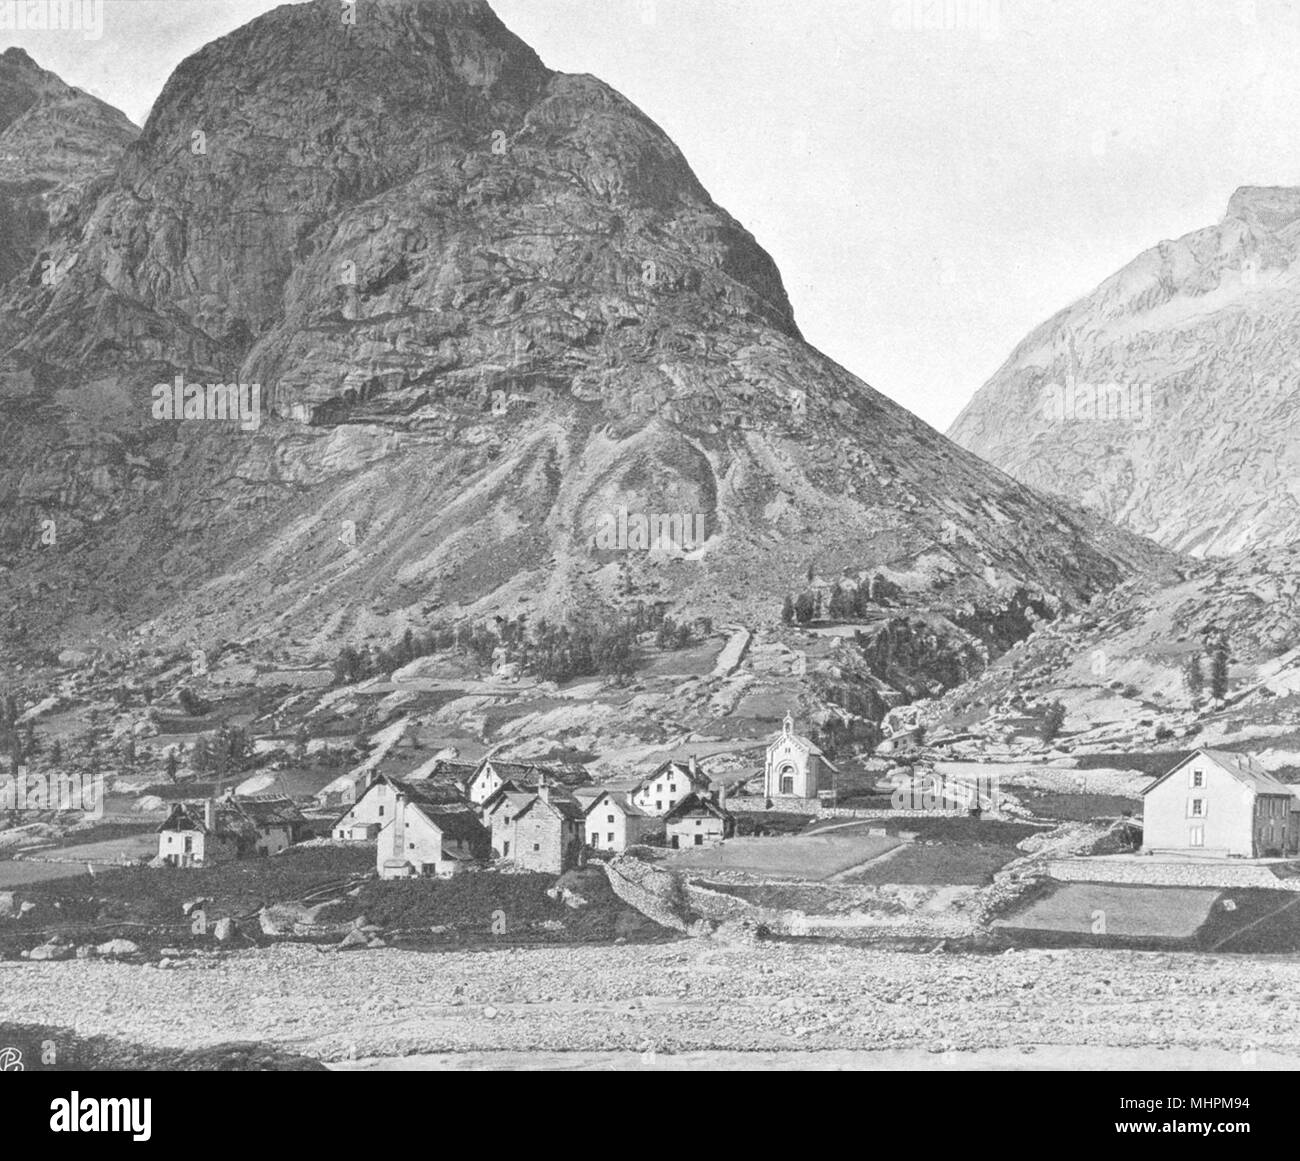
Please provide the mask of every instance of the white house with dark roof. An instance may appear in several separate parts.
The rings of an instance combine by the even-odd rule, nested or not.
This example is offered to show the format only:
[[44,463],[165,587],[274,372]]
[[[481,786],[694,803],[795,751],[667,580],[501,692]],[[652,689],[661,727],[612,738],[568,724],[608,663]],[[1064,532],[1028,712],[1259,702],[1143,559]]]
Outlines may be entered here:
[[331,837],[337,840],[374,840],[382,828],[392,819],[398,794],[405,788],[408,795],[416,794],[421,801],[431,805],[450,806],[462,799],[456,787],[426,779],[415,781],[399,780],[383,774],[373,774],[368,786],[354,804],[349,807],[331,827]]
[[1211,749],[1199,749],[1172,768],[1144,791],[1143,826],[1143,851],[1257,858],[1297,854],[1300,846],[1300,803],[1291,786],[1278,780],[1249,755]]
[[764,794],[767,799],[787,798],[816,799],[820,789],[829,788],[830,775],[837,770],[822,751],[810,740],[795,733],[793,718],[788,712],[784,719],[781,733],[776,736],[766,750],[764,773]]
[[490,858],[490,836],[474,809],[467,804],[442,801],[440,795],[429,797],[422,794],[418,783],[404,783],[389,778],[394,794],[391,815],[381,825],[376,841],[377,868],[381,877],[387,879],[434,875],[446,877]]
[[164,864],[181,867],[197,867],[249,856],[277,854],[301,838],[305,821],[295,804],[286,797],[270,795],[237,797],[232,793],[221,799],[212,798],[201,804],[175,804],[168,818],[157,828],[159,839],[159,858]]
[[692,847],[717,845],[734,834],[735,826],[734,816],[726,809],[726,797],[724,789],[716,795],[691,793],[680,802],[663,818],[668,845],[673,849],[686,849]]
[[663,823],[634,804],[626,793],[606,790],[600,793],[586,808],[584,819],[586,842],[589,848],[620,852],[663,830]]
[[663,817],[689,794],[706,792],[710,784],[706,775],[700,770],[695,756],[691,755],[687,761],[670,760],[663,763],[628,790],[629,803],[645,814],[656,817]]

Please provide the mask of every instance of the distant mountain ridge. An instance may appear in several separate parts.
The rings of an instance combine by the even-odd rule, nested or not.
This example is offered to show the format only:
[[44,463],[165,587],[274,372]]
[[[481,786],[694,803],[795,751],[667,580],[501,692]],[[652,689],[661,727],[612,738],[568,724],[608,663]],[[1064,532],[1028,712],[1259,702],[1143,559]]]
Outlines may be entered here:
[[1149,249],[1091,293],[1034,329],[958,417],[949,433],[954,440],[1028,484],[1084,502],[1105,516],[1178,552],[1221,556],[1247,549],[1290,546],[1300,534],[1300,380],[1295,367],[1300,326],[1300,188],[1244,187],[1233,194],[1222,222]]

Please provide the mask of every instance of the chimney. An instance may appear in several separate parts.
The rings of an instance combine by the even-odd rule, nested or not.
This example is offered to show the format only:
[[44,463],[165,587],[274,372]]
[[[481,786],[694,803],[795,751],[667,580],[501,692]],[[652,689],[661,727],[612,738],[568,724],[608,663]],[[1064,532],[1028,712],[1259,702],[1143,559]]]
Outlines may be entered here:
[[537,788],[537,794],[543,803],[549,804],[550,800],[550,788],[546,781],[546,777],[544,772],[540,772]]
[[699,771],[698,768],[698,763],[696,755],[693,752],[689,757],[688,767],[692,779],[698,778]]
[[216,829],[216,798],[210,797],[204,802],[204,827],[211,833],[215,833]]
[[399,791],[395,796],[393,822],[392,821],[393,839],[392,853],[394,858],[401,861],[405,860],[404,846],[405,840],[404,826],[405,820],[404,816],[405,796]]
[[719,807],[725,810],[727,798],[727,787],[725,783],[719,782],[716,792],[716,800]]

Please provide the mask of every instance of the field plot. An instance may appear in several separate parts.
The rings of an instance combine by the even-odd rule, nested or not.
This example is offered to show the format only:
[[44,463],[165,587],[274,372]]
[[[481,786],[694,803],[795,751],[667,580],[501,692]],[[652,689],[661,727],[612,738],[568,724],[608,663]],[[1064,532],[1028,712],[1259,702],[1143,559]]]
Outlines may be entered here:
[[1166,939],[1191,939],[1211,915],[1211,911],[1222,892],[1216,888],[1153,887],[1111,884],[1063,883],[1049,895],[1033,901],[1021,913],[995,922],[995,927],[1103,936]]
[[5,890],[26,885],[86,875],[85,864],[46,863],[27,861],[1,860],[0,865],[0,889]]
[[665,864],[676,871],[736,871],[761,876],[771,876],[816,881],[865,863],[899,846],[902,841],[896,837],[870,835],[864,832],[808,834],[790,837],[738,838],[730,840],[721,846],[670,852]]

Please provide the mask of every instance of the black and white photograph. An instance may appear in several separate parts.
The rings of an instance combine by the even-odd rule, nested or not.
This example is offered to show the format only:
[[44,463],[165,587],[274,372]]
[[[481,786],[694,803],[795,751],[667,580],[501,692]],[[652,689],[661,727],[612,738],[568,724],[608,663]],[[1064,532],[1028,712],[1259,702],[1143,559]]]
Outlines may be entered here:
[[[1278,0],[0,0],[0,1073],[382,1073],[427,1072],[913,1072],[942,1108],[1020,1102],[1001,1077],[973,1090],[955,1073],[1110,1073],[1097,1135],[1248,1136],[1263,1074],[1300,1067],[1300,5]],[[81,1075],[27,1117],[39,1133],[90,1132],[165,1144],[162,1119],[201,1112],[128,1080]]]

